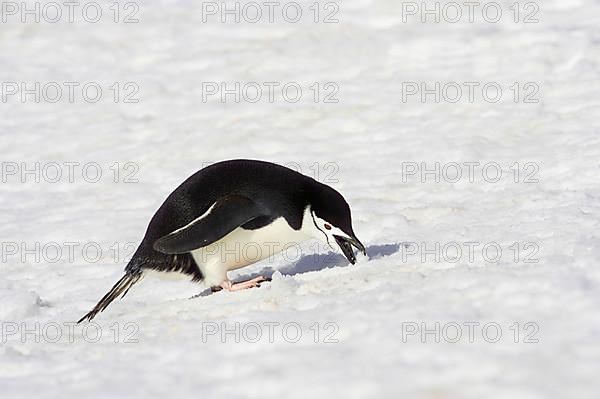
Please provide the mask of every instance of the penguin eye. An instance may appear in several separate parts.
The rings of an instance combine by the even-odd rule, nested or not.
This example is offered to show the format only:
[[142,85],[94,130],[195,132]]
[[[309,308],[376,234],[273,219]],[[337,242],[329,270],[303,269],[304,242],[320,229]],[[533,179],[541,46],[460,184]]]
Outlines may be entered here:
[[327,230],[331,230],[332,228],[332,226],[328,224],[324,224],[324,226]]

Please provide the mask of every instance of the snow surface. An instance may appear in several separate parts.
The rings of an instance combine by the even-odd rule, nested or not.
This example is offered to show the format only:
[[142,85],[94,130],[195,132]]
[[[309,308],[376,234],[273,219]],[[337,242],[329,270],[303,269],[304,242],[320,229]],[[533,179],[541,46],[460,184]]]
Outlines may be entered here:
[[[56,184],[7,174],[0,187],[2,261],[0,285],[0,390],[2,398],[113,398],[117,397],[292,398],[598,398],[600,365],[599,176],[600,2],[588,0],[539,2],[538,24],[513,23],[509,8],[514,1],[498,1],[507,15],[496,25],[477,17],[475,23],[402,21],[402,2],[391,0],[339,0],[339,23],[285,22],[234,23],[202,22],[202,2],[166,0],[140,3],[137,24],[112,23],[109,15],[98,23],[21,23],[13,19],[0,24],[0,62],[3,82],[100,82],[105,94],[100,102],[23,103],[12,98],[0,104],[0,145],[3,165],[60,162],[97,162],[104,174],[98,183],[88,183],[76,172],[73,184],[63,179]],[[370,252],[353,266],[324,247],[315,255],[306,243],[303,257],[269,259],[231,275],[237,278],[268,272],[274,280],[258,289],[193,297],[206,288],[187,282],[147,278],[95,319],[103,335],[95,344],[79,325],[71,335],[65,324],[81,318],[122,274],[127,243],[139,243],[152,213],[181,181],[208,162],[243,157],[298,164],[310,176],[317,161],[320,180],[330,181],[331,162],[338,166],[334,185],[352,205],[356,233]],[[202,103],[202,82],[298,82],[306,92],[301,102],[222,103],[216,97]],[[402,82],[499,82],[506,92],[499,103],[402,101]],[[471,184],[465,177],[457,183],[426,181],[402,173],[403,163],[495,162],[503,168],[503,179],[490,184],[477,175]],[[499,261],[487,262],[478,248],[473,259],[407,255],[411,242],[418,243],[499,243],[503,255]],[[79,242],[72,260],[64,252],[56,262],[35,258],[35,244]],[[338,104],[311,103],[308,86],[333,82],[339,85]],[[134,82],[139,86],[138,104],[110,101],[110,84]],[[508,87],[515,82],[539,84],[538,103],[513,102]],[[84,243],[97,243],[104,250],[98,262],[81,256]],[[123,183],[127,161],[137,164],[136,184]],[[523,184],[528,161],[538,166],[537,183]],[[285,324],[299,327],[303,337],[296,343],[281,331]],[[498,343],[490,343],[495,332],[481,333],[486,322],[503,329]],[[524,263],[525,244],[533,242],[537,263]],[[246,328],[238,343],[234,333],[221,337],[222,328]],[[520,162],[520,183],[513,183],[513,163]],[[110,166],[118,161],[122,173],[117,184]],[[250,342],[256,324],[264,335],[257,343]],[[280,323],[269,343],[267,323]],[[461,325],[463,336],[452,344],[455,325]],[[469,342],[467,323],[480,323]],[[518,262],[513,259],[514,242],[521,246]],[[58,324],[62,332],[59,342],[51,342]],[[435,322],[444,328],[437,344]],[[312,1],[299,1],[306,13]],[[315,322],[321,334],[314,343]],[[421,326],[435,331],[422,336]],[[118,243],[120,259],[111,250]],[[204,334],[217,326],[218,335]],[[106,13],[111,2],[101,2]],[[418,334],[406,334],[417,325]]]

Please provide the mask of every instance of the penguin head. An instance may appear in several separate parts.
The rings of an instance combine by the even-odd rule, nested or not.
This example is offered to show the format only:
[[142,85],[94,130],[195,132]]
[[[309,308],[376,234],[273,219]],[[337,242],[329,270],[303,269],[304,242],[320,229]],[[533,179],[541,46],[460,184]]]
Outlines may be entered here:
[[321,189],[315,193],[309,205],[310,209],[310,213],[315,227],[314,234],[315,238],[322,240],[334,248],[333,241],[337,244],[350,263],[355,264],[356,260],[352,247],[353,245],[366,256],[366,250],[364,246],[358,239],[353,231],[350,207],[344,198],[340,193],[328,186],[322,185]]

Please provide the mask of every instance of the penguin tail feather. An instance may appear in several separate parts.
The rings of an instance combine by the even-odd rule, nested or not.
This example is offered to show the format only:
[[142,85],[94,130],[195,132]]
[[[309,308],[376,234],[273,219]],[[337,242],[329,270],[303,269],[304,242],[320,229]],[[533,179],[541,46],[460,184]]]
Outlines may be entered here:
[[138,269],[139,270],[134,270],[126,271],[125,274],[96,305],[94,308],[85,315],[77,322],[78,324],[85,320],[90,321],[99,313],[105,310],[109,304],[119,296],[124,297],[132,286],[143,276],[142,271]]

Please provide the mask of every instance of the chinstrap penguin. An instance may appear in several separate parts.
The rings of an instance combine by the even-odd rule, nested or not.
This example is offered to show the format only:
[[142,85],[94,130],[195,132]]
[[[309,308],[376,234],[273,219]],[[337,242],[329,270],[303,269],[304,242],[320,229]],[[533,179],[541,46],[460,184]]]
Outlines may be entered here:
[[[366,250],[353,231],[350,208],[341,194],[332,188],[298,172],[272,163],[252,160],[231,160],[213,164],[192,175],[170,194],[151,219],[144,237],[125,269],[125,274],[99,302],[95,307],[78,321],[91,320],[119,296],[123,297],[148,269],[163,272],[179,272],[189,275],[194,281],[203,282],[212,288],[232,291],[253,287],[268,279],[261,277],[233,284],[227,277],[227,271],[238,269],[282,251],[289,244],[316,238],[333,246],[334,242],[353,265],[356,261],[352,245],[366,255]],[[253,245],[255,256],[240,256],[239,251]]]

